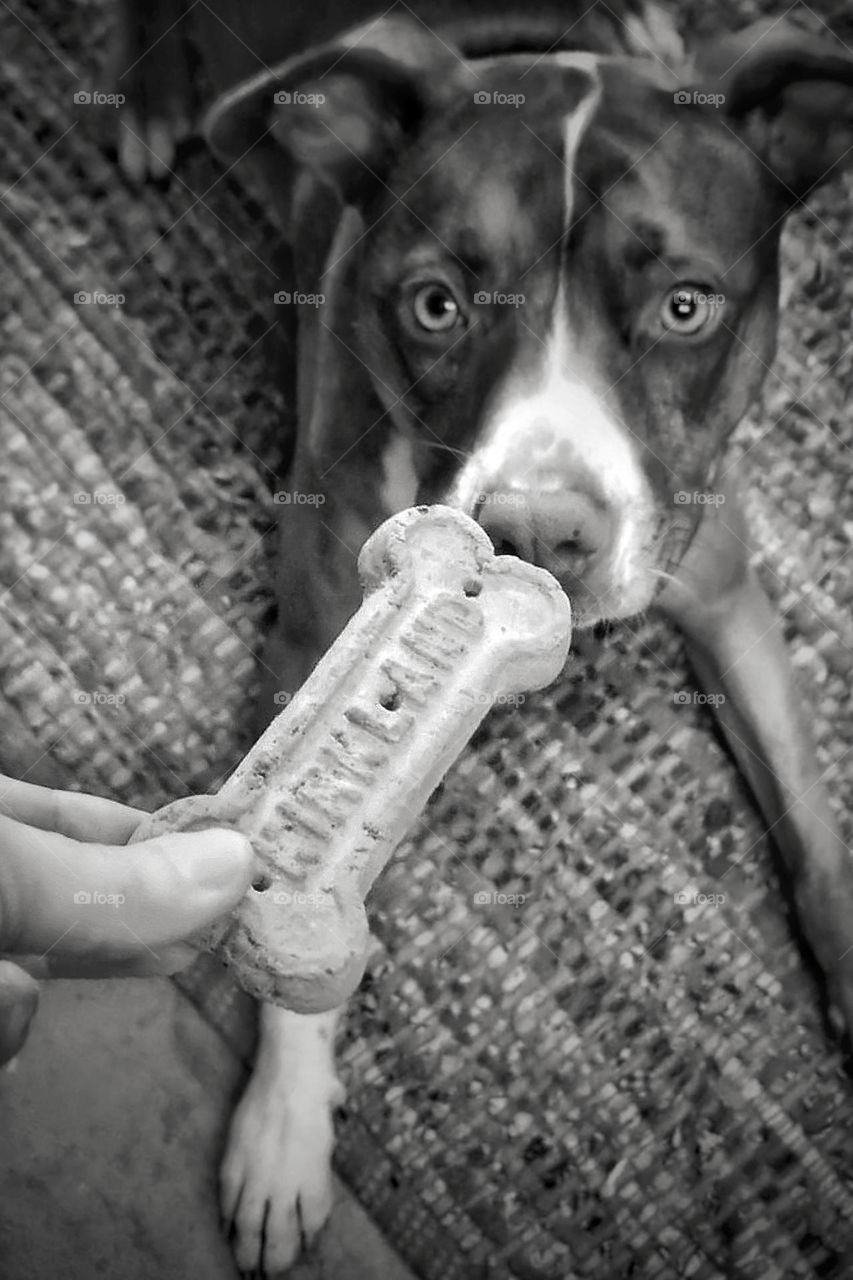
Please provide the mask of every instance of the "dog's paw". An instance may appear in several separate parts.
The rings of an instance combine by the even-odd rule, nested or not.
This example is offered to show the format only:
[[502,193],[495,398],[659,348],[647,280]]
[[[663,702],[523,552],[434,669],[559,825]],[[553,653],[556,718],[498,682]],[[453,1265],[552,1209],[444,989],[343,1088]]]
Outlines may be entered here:
[[141,117],[129,107],[119,118],[118,157],[122,170],[131,181],[138,184],[148,180],[162,180],[173,171],[178,144],[190,134],[189,126],[184,119],[150,118]]
[[333,1113],[328,1100],[300,1096],[287,1099],[272,1096],[253,1079],[234,1116],[220,1176],[221,1210],[239,1270],[270,1278],[285,1273],[314,1238],[329,1216],[333,1201],[331,1158],[334,1141]]
[[113,126],[117,131],[115,141],[120,167],[133,183],[164,179],[174,170],[177,146],[195,131],[198,112],[190,56],[190,14],[194,7],[183,0],[123,0],[118,6],[118,19],[110,58],[109,79],[122,105]]

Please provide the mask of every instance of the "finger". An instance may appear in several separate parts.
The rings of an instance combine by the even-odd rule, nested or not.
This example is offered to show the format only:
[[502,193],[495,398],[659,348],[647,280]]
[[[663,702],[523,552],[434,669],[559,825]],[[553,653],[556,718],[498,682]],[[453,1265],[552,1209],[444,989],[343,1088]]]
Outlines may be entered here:
[[187,967],[199,954],[198,949],[187,943],[174,943],[158,949],[156,953],[146,950],[141,954],[128,957],[103,958],[95,952],[84,955],[67,955],[54,951],[42,956],[15,956],[15,964],[27,974],[40,981],[47,979],[136,978],[172,975]]
[[183,939],[228,912],[240,900],[252,878],[253,857],[250,842],[238,832],[226,829],[172,834],[122,848],[76,842],[54,832],[37,831],[0,816],[0,950],[23,954],[76,956],[95,951],[103,959],[131,958]]
[[43,830],[56,831],[77,840],[96,841],[108,844],[125,844],[145,814],[143,810],[126,806],[105,798],[74,792],[50,789],[0,776],[0,814]]
[[0,960],[0,1066],[6,1063],[19,1052],[24,1043],[37,1008],[39,995],[38,983],[11,961]]

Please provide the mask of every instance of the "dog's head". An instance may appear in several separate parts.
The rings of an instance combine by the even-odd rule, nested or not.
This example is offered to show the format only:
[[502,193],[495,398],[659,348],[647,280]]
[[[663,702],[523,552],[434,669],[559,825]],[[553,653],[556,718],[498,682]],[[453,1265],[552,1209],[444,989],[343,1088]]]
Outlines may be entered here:
[[[216,108],[210,125],[214,144],[232,159],[257,142],[285,150],[303,172],[332,190],[357,220],[325,283],[338,302],[320,321],[336,335],[328,351],[355,364],[374,397],[386,509],[426,500],[451,500],[477,516],[498,545],[552,569],[567,588],[579,624],[641,611],[683,551],[708,501],[723,446],[761,384],[774,353],[778,289],[778,240],[785,214],[840,165],[853,141],[853,60],[783,23],[751,28],[671,69],[660,58],[574,52],[472,58],[412,21],[382,20],[276,69]],[[340,425],[350,406],[341,403],[335,428],[341,455],[357,446]]]

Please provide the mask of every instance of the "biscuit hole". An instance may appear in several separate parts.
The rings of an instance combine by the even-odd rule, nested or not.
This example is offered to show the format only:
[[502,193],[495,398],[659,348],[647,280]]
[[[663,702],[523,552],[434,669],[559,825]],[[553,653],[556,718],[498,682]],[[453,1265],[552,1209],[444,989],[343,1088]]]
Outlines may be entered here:
[[478,579],[472,579],[464,584],[463,590],[466,597],[473,598],[478,597],[482,590],[482,581]]
[[401,692],[398,688],[394,688],[380,695],[379,703],[386,711],[396,711],[400,706],[402,698]]
[[264,873],[252,881],[252,889],[258,893],[262,893],[266,891],[271,887],[272,881],[269,875]]

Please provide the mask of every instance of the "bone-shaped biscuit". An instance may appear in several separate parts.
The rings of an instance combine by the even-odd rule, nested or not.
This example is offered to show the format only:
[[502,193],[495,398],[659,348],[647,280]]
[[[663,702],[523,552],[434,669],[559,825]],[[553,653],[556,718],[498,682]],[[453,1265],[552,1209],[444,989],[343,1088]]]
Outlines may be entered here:
[[254,883],[234,914],[198,939],[232,966],[241,985],[251,994],[308,1014],[337,1006],[356,988],[364,970],[369,931],[364,903],[369,888],[493,703],[552,682],[563,667],[569,647],[571,615],[567,598],[550,573],[509,556],[497,556],[481,526],[454,508],[421,506],[391,517],[365,542],[357,566],[365,594],[363,604],[287,707],[278,715],[217,794],[175,801],[145,820],[133,840],[169,831],[231,824],[250,836],[260,865]]

